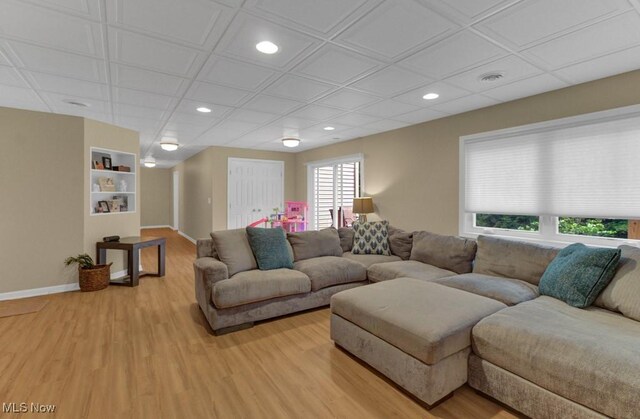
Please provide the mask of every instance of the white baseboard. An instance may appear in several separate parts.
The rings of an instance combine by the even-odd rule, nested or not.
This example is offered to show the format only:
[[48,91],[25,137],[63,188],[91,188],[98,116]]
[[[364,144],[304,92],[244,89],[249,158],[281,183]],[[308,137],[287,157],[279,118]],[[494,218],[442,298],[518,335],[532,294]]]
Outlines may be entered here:
[[32,297],[45,295],[66,292],[79,290],[79,285],[76,281],[76,283],[72,283],[54,286],[39,288],[16,291],[12,292],[0,293],[0,301],[11,300]]
[[141,226],[140,229],[150,229],[165,228],[169,228],[173,229],[173,227],[169,225],[151,225],[149,226]]
[[178,234],[182,236],[194,244],[197,244],[196,240],[187,235],[181,231],[178,231]]

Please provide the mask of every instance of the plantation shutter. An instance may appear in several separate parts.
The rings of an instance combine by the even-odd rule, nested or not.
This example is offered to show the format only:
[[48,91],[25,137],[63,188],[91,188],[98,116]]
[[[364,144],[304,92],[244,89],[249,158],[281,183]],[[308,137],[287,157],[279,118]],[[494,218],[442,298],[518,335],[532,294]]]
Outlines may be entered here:
[[544,215],[574,217],[619,218],[640,218],[640,165],[637,160],[640,155],[640,116],[627,115],[587,121],[555,124],[552,128],[530,128],[503,134],[469,139],[464,142],[464,207],[466,212],[524,215]]
[[359,162],[347,162],[313,168],[313,192],[314,206],[313,210],[315,226],[319,229],[332,226],[339,227],[338,219],[334,220],[331,215],[332,210],[336,219],[339,212],[344,217],[345,210],[350,211],[353,203],[353,198],[360,196],[360,179]]

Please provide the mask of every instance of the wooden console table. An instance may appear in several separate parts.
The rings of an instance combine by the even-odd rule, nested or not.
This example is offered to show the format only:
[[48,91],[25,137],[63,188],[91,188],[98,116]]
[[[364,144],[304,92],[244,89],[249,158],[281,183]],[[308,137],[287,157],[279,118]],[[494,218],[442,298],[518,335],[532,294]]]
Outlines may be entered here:
[[[152,276],[161,277],[165,275],[165,238],[145,237],[126,237],[122,238],[117,242],[96,242],[97,256],[97,264],[106,264],[106,254],[108,249],[117,250],[122,250],[127,252],[128,266],[128,275],[121,278],[115,279],[110,281],[111,284],[120,285],[138,286],[140,277],[145,276]],[[157,273],[148,272],[140,271],[139,266],[139,250],[143,248],[153,246],[157,246]]]

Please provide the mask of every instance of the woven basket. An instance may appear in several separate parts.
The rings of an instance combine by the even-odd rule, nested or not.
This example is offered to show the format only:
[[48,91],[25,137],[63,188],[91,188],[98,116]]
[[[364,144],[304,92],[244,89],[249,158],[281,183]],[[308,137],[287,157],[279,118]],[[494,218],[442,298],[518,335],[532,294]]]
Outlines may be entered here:
[[109,285],[110,277],[110,271],[111,263],[107,265],[96,265],[91,268],[79,268],[79,282],[80,290],[83,292],[97,291],[105,288]]

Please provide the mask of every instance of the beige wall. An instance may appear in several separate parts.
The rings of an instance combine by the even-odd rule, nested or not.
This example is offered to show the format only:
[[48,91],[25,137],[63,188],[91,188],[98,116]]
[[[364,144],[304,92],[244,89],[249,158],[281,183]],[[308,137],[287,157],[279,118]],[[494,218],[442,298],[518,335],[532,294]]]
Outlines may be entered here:
[[63,262],[66,257],[82,253],[84,248],[83,237],[83,119],[79,118],[5,108],[0,109],[0,293],[66,284],[77,281],[77,270],[70,268],[64,268]]
[[172,169],[150,168],[140,167],[140,208],[141,226],[171,226],[173,223],[173,188]]
[[[210,147],[173,168],[180,173],[181,188],[180,193],[180,230],[192,238],[207,237],[211,231],[226,229],[227,221],[227,200],[228,160],[230,157],[285,161],[285,201],[294,199],[296,189],[295,168],[295,155],[291,153],[262,151],[222,147]],[[211,204],[207,201],[211,197]]]
[[593,112],[640,103],[640,90],[634,87],[640,85],[640,70],[462,114],[296,154],[296,197],[300,200],[307,200],[307,173],[305,163],[355,153],[364,153],[365,194],[373,196],[376,208],[376,216],[387,219],[393,224],[409,230],[424,229],[446,234],[458,234],[458,215],[459,137],[466,135]]

